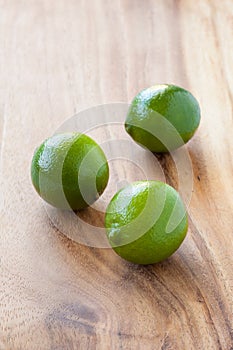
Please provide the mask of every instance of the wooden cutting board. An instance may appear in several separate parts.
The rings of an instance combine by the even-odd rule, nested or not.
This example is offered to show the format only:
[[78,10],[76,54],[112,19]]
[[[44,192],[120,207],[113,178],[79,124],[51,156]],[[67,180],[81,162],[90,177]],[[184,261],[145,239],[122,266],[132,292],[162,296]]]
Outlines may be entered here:
[[[166,0],[68,0],[26,0],[8,1],[0,0],[0,139],[1,143],[0,188],[0,350],[31,349],[95,349],[228,350],[233,349],[233,185],[233,113],[233,3],[229,0],[182,0],[178,1]],[[186,148],[192,162],[193,176],[192,198],[189,207],[189,232],[184,244],[171,258],[157,265],[145,267],[126,263],[108,248],[95,248],[79,244],[66,237],[53,221],[32,187],[30,179],[30,162],[34,149],[70,117],[81,110],[105,103],[118,102],[129,103],[139,90],[157,83],[172,83],[190,90],[200,102],[202,113],[201,127]],[[150,169],[150,176],[163,177],[175,187],[179,186],[175,165],[170,155],[154,157],[155,171],[151,166],[150,155],[143,156],[138,150],[139,169],[134,163],[119,159],[113,162],[108,195],[125,182],[143,178],[143,161]],[[83,220],[101,227],[103,216],[92,208],[80,214]],[[105,130],[100,136],[118,137],[123,129],[116,127],[110,132]]]

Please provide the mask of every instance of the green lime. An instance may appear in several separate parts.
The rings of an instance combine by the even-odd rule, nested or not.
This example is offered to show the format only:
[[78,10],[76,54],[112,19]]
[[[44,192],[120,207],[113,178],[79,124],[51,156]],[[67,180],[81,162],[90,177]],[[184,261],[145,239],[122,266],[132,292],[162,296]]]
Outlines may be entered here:
[[125,124],[126,130],[129,134],[136,142],[154,152],[160,153],[174,150],[190,140],[198,127],[200,122],[200,108],[198,102],[192,94],[183,88],[173,85],[155,85],[140,92],[133,100],[129,108]]
[[36,190],[43,199],[50,204],[58,208],[78,210],[86,207],[94,202],[104,190],[107,184],[109,176],[109,170],[107,160],[104,153],[94,140],[83,134],[74,132],[72,133],[56,134],[43,142],[36,150],[33,157],[31,167],[31,174],[32,182]]
[[139,181],[129,185],[117,192],[110,202],[107,209],[105,219],[105,225],[109,242],[115,252],[123,258],[131,262],[139,264],[151,264],[159,262],[167,258],[176,251],[186,236],[188,225],[187,214],[183,203],[177,191],[170,186],[164,183],[156,181]]

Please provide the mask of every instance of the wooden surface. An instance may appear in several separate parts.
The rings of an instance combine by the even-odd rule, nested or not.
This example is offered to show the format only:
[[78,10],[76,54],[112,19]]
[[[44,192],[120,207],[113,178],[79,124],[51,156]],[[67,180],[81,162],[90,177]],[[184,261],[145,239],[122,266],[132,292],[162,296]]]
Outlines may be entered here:
[[[227,350],[233,349],[233,188],[232,184],[233,176],[233,114],[233,5],[231,0],[173,0],[70,0],[66,1],[26,0],[8,1],[0,0],[0,138],[1,144],[0,259],[0,349],[60,349],[139,349],[184,350],[188,349]],[[187,147],[193,163],[194,181],[192,200],[189,207],[190,227],[187,238],[177,253],[165,262],[153,266],[139,267],[123,261],[109,249],[89,248],[69,240],[52,225],[41,201],[31,186],[29,170],[32,153],[38,144],[53,133],[62,122],[80,110],[99,104],[118,101],[129,102],[141,88],[164,82],[180,85],[192,91],[201,104],[202,120],[197,134]],[[169,183],[176,185],[173,166],[169,156],[158,158]],[[133,172],[128,170],[130,179]]]

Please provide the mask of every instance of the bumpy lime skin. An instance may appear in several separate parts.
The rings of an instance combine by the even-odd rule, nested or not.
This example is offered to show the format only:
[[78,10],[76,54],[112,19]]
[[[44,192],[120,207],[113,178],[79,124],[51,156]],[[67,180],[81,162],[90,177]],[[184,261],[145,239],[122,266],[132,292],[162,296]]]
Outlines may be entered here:
[[[188,217],[183,203],[177,191],[168,185],[158,181],[140,181],[131,184],[117,192],[110,202],[106,212],[105,221],[105,225],[107,234],[110,244],[118,255],[128,261],[138,264],[146,265],[160,262],[172,255],[179,247],[185,238],[188,228]],[[142,230],[141,235],[136,239],[130,242],[130,238],[134,236],[134,232],[127,229],[127,225],[133,222],[142,212],[144,218],[140,225]],[[144,230],[147,224],[147,218],[155,217],[158,210],[157,200],[163,191],[165,198],[164,206],[158,219],[145,233]],[[171,217],[175,204],[181,218],[171,232],[167,232],[167,225]],[[145,209],[145,205],[149,192],[154,198],[154,204]],[[125,244],[123,243],[129,239],[129,243]],[[147,211],[145,214],[142,210]]]
[[[48,203],[57,208],[79,210],[84,208],[93,203],[103,192],[107,185],[109,177],[109,169],[107,160],[104,153],[94,140],[83,134],[74,132],[70,133],[58,134],[51,137],[44,141],[36,150],[33,157],[31,165],[31,177],[33,185],[40,196]],[[79,172],[85,158],[87,160],[82,168],[82,173],[85,177],[85,196],[80,188],[79,179]]]
[[[199,126],[201,117],[199,104],[193,95],[188,91],[180,87],[173,85],[156,85],[141,91],[133,100],[129,108],[125,124],[125,128],[128,133],[137,143],[155,153],[162,153],[170,151],[180,147],[191,139]],[[173,144],[168,149],[166,144],[159,139],[159,135],[147,131],[143,128],[143,124],[146,125],[147,121],[154,122],[156,131],[156,112],[164,117],[174,126],[181,138],[180,139],[175,139]],[[166,123],[163,128],[168,128]],[[151,111],[155,111],[154,115]],[[135,126],[135,121],[138,126]],[[168,138],[170,137],[168,131]],[[140,129],[140,124],[142,125]]]

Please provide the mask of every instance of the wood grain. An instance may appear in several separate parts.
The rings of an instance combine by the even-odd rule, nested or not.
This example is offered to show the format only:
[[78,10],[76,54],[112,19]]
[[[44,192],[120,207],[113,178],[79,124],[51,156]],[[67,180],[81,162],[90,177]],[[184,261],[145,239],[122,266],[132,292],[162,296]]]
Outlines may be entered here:
[[[231,0],[173,0],[115,0],[74,0],[64,1],[26,0],[8,1],[0,0],[0,135],[1,144],[0,279],[0,349],[11,349],[145,349],[178,350],[182,349],[233,350],[233,214],[233,164],[232,160],[233,146],[233,5]],[[190,227],[187,239],[177,253],[165,262],[147,267],[132,265],[122,260],[110,250],[86,247],[69,240],[52,225],[40,200],[31,186],[29,171],[32,152],[41,141],[52,134],[65,119],[85,108],[108,102],[130,102],[134,95],[144,87],[163,82],[173,83],[191,90],[201,103],[202,121],[197,134],[187,147],[193,163],[194,179],[193,196],[189,207]],[[176,186],[174,167],[169,156],[159,157],[168,181]],[[128,169],[129,179],[134,172]]]

